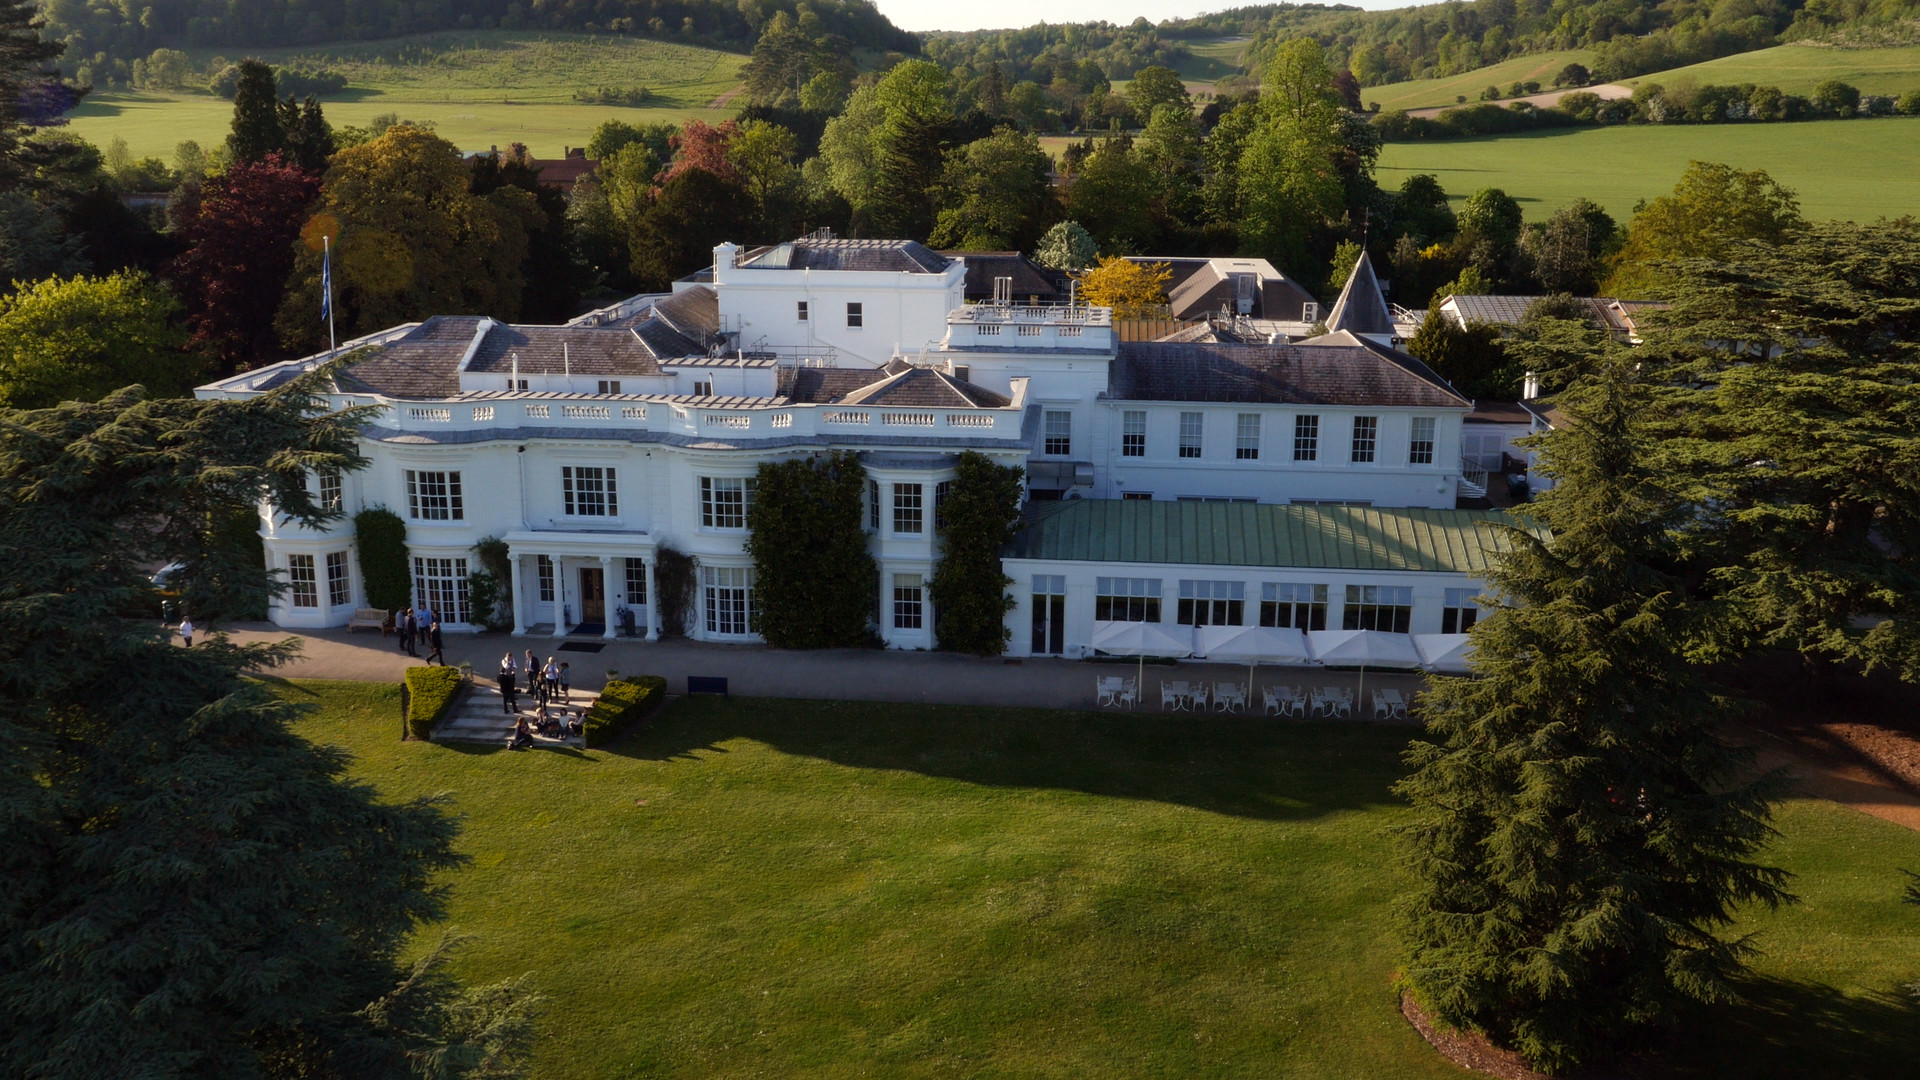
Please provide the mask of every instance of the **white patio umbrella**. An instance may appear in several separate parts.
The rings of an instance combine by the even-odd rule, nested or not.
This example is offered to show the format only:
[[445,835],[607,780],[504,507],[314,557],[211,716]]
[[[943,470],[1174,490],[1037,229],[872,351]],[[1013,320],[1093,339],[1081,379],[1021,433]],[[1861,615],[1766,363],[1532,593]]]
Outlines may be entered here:
[[1469,633],[1452,634],[1412,634],[1414,644],[1423,661],[1423,666],[1429,671],[1453,674],[1468,674],[1472,671],[1468,662],[1472,647]]
[[1324,665],[1358,665],[1360,669],[1358,701],[1364,701],[1364,676],[1368,666],[1419,670],[1422,666],[1421,658],[1413,643],[1411,635],[1367,630],[1309,631],[1308,638],[1316,660]]
[[1305,633],[1300,629],[1254,626],[1207,626],[1199,629],[1197,653],[1207,659],[1228,662],[1246,661],[1249,665],[1248,694],[1252,698],[1255,665],[1261,662],[1278,665],[1301,665],[1313,663],[1313,657]]
[[1144,683],[1144,659],[1148,656],[1175,658],[1187,657],[1193,653],[1190,634],[1184,627],[1177,633],[1158,623],[1125,621],[1097,623],[1090,641],[1092,649],[1112,655],[1132,655],[1139,658],[1136,687]]

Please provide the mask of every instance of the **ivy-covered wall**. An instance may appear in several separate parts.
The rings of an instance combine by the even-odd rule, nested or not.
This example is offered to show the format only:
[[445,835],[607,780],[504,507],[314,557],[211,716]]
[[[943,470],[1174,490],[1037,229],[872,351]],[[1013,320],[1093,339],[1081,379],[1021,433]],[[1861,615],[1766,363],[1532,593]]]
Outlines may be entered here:
[[1001,553],[1018,526],[1023,469],[999,465],[984,455],[970,450],[960,456],[955,476],[942,503],[944,552],[929,585],[935,609],[935,632],[940,649],[989,656],[1003,653],[1010,639],[1004,620],[1015,602],[1008,590],[1013,583],[1002,570]]
[[411,581],[405,523],[399,516],[383,507],[372,507],[357,513],[353,519],[366,599],[370,607],[392,611],[411,605]]
[[759,466],[754,504],[749,512],[747,549],[755,563],[755,628],[771,646],[789,648],[847,647],[867,644],[877,569],[862,522],[862,500],[866,483],[865,472],[854,453],[841,452]]

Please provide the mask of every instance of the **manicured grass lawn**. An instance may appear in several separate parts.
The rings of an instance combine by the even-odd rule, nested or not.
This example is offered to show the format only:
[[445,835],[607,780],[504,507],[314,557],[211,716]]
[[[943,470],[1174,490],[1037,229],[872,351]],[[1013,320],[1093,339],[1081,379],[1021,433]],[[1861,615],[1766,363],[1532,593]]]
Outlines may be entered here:
[[1682,76],[1693,78],[1698,85],[1737,85],[1749,83],[1775,86],[1788,93],[1806,94],[1830,77],[1843,80],[1865,93],[1898,96],[1912,90],[1920,90],[1920,44],[1880,48],[1845,49],[1789,44],[1735,55],[1625,80],[1626,85],[1665,83]]
[[[331,68],[348,76],[349,90],[323,104],[333,124],[364,124],[375,115],[392,112],[412,120],[436,122],[436,130],[464,149],[476,150],[520,140],[540,156],[559,156],[565,146],[581,146],[602,122],[613,117],[633,122],[681,121],[691,116],[716,122],[736,114],[734,107],[708,107],[739,84],[743,55],[647,39],[573,34],[475,31],[428,34],[376,42],[268,50],[259,54],[271,63]],[[207,147],[224,139],[231,121],[231,104],[208,93],[92,94],[71,116],[72,129],[100,147],[123,137],[134,155],[170,158],[175,144],[191,138]],[[635,109],[577,104],[575,91],[646,86],[653,95],[645,109]],[[208,64],[216,49],[191,52],[197,65]]]
[[1796,190],[1807,217],[1865,221],[1920,213],[1920,118],[1898,117],[1780,124],[1656,126],[1642,125],[1534,132],[1506,137],[1387,144],[1379,160],[1378,179],[1382,187],[1395,188],[1411,173],[1434,173],[1449,193],[1460,200],[1482,187],[1500,187],[1521,201],[1528,220],[1540,220],[1580,196],[1592,198],[1624,225],[1637,200],[1669,193],[1690,159],[1721,162],[1745,169],[1766,169],[1774,179]]
[[[538,1054],[538,1077],[1457,1077],[1399,1018],[1389,984],[1395,953],[1386,913],[1399,880],[1388,830],[1404,816],[1388,792],[1409,732],[1402,728],[771,700],[679,701],[650,729],[611,751],[518,753],[399,742],[397,690],[376,684],[299,683],[284,692],[322,705],[299,729],[356,754],[355,774],[394,798],[445,790],[467,821],[461,845],[474,862],[456,875],[452,924],[479,937],[461,962],[466,977],[489,981],[529,970],[553,1001]],[[1920,868],[1920,835],[1821,802],[1795,802],[1784,811],[1777,859],[1799,873],[1803,907],[1748,920],[1768,951],[1758,1005],[1706,1017],[1686,1058],[1710,1075],[1904,1075],[1920,1045],[1920,1021],[1894,994],[1920,970],[1920,912],[1899,905],[1899,865]],[[1805,1068],[1840,1057],[1849,1071]]]
[[1478,101],[1481,93],[1488,85],[1498,85],[1504,93],[1513,81],[1538,81],[1544,90],[1552,90],[1552,78],[1570,62],[1590,66],[1594,55],[1588,50],[1571,49],[1519,56],[1459,75],[1433,79],[1415,80],[1364,88],[1362,94],[1363,103],[1379,102],[1382,110],[1429,108],[1455,105],[1457,96],[1464,95],[1469,102]]

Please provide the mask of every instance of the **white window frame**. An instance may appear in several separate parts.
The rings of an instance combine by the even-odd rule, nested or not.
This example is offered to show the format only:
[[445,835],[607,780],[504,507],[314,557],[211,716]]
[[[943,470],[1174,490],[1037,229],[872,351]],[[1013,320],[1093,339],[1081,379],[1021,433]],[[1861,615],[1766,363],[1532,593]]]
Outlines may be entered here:
[[920,574],[894,574],[892,580],[892,627],[898,630],[916,630],[925,628],[925,583]]
[[1317,461],[1320,418],[1318,414],[1297,414],[1294,419],[1294,436],[1293,461]]
[[1072,412],[1068,410],[1046,409],[1043,413],[1043,455],[1065,457],[1072,455]]
[[535,559],[538,597],[540,602],[551,603],[555,598],[555,564],[547,554],[538,554]]
[[[924,535],[925,524],[924,487],[921,483],[893,483],[892,488],[892,531],[895,536],[915,536]],[[904,528],[902,524],[910,524],[911,528]]]
[[1290,627],[1303,630],[1325,630],[1330,588],[1325,584],[1293,582],[1264,582],[1262,586],[1260,625],[1267,627]]
[[464,509],[460,470],[426,470],[404,469],[409,519],[417,521],[464,521]]
[[598,393],[602,395],[620,395],[622,391],[622,384],[620,380],[598,380]]
[[297,553],[288,555],[288,600],[290,607],[304,609],[318,609],[319,603],[315,560],[313,554]]
[[864,330],[864,307],[863,302],[846,302],[846,327],[850,330]]
[[1244,624],[1245,586],[1243,581],[1223,580],[1180,579],[1179,584],[1179,600],[1175,623],[1185,626],[1205,626],[1212,625],[1239,626]]
[[1096,581],[1095,610],[1095,621],[1161,622],[1163,580],[1150,578],[1098,577]]
[[569,517],[589,517],[615,519],[619,518],[616,471],[614,466],[563,465],[562,470],[563,515]]
[[328,598],[329,606],[335,608],[352,605],[352,594],[350,560],[347,551],[327,552],[326,559]]
[[753,622],[753,572],[751,567],[720,567],[707,566],[701,568],[702,620],[708,634],[736,637],[752,634]]
[[730,532],[746,531],[757,483],[754,477],[701,476],[699,480],[701,523],[702,530]]
[[1430,465],[1435,463],[1437,443],[1437,418],[1430,416],[1416,416],[1411,419],[1408,463],[1412,465]]
[[1204,456],[1205,413],[1196,411],[1184,411],[1179,414],[1179,428],[1178,457],[1184,459],[1198,459]]
[[1145,410],[1124,410],[1122,414],[1123,427],[1121,444],[1123,457],[1144,458],[1146,454],[1147,422],[1147,414]]
[[1466,633],[1476,624],[1481,613],[1481,609],[1475,598],[1480,590],[1465,588],[1449,588],[1444,590],[1442,633]]
[[1342,629],[1365,629],[1401,633],[1409,633],[1413,602],[1412,587],[1406,586],[1346,585],[1342,624]]
[[1236,417],[1236,435],[1235,456],[1236,460],[1258,460],[1260,456],[1262,433],[1262,416],[1258,413],[1238,413]]
[[625,562],[625,604],[635,607],[644,607],[647,603],[645,560],[640,558],[626,557]]
[[804,323],[809,321],[809,301],[805,300],[800,300],[796,302],[796,322]]
[[322,511],[336,511],[343,509],[343,476],[338,468],[322,468],[317,471],[318,505]]
[[439,557],[415,556],[413,560],[416,602],[435,612],[444,624],[464,624],[470,621],[470,604],[468,562],[464,557]]
[[1362,415],[1353,417],[1350,450],[1350,464],[1374,464],[1378,459],[1379,425],[1380,418],[1376,415]]

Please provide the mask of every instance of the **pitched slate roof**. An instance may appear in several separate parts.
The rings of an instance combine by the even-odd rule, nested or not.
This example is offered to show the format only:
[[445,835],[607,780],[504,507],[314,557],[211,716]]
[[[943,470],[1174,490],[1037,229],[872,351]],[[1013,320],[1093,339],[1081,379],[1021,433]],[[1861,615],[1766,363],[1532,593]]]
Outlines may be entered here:
[[1148,342],[1120,344],[1110,371],[1110,390],[1114,397],[1131,400],[1466,408],[1471,404],[1417,359],[1342,332],[1291,345],[1260,345]]
[[995,278],[1006,277],[1011,279],[1011,295],[1015,303],[1053,303],[1066,296],[1043,269],[1017,251],[984,252],[958,251],[941,251],[941,255],[961,259],[966,269],[964,297],[968,302],[981,302],[994,300]]
[[1374,571],[1416,571],[1485,574],[1497,555],[1512,547],[1511,537],[1492,525],[1523,525],[1503,511],[1092,499],[1030,504],[1026,522],[1005,552],[1007,558],[1147,564],[1181,564]]
[[[1462,324],[1481,323],[1512,326],[1521,323],[1529,307],[1545,298],[1537,295],[1451,295],[1444,300],[1442,306],[1453,308]],[[1582,297],[1574,299],[1586,309],[1589,321],[1596,328],[1619,334],[1631,334],[1637,330],[1635,316],[1642,311],[1667,309],[1671,305],[1655,301],[1636,301],[1597,297]]]
[[1248,274],[1254,278],[1252,318],[1293,322],[1301,317],[1304,303],[1313,301],[1314,297],[1263,259],[1220,259],[1210,259],[1169,290],[1169,306],[1174,319],[1201,317],[1224,309],[1237,314],[1238,286],[1234,277]]
[[618,329],[521,326],[493,323],[467,367],[468,371],[510,373],[516,364],[521,375],[571,373],[586,375],[653,375],[661,373],[656,358],[631,331]]
[[777,392],[797,403],[834,404],[924,408],[1006,408],[1011,399],[929,367],[918,367],[896,358],[883,368],[865,369],[817,368],[781,368]]
[[868,239],[808,238],[779,244],[763,251],[747,254],[738,265],[743,268],[760,269],[844,271],[871,271],[934,274],[943,273],[953,261],[915,241]]
[[1395,331],[1392,315],[1385,302],[1367,252],[1363,249],[1326,321],[1329,331],[1345,330],[1358,335],[1366,334],[1393,335]]
[[375,393],[397,398],[428,399],[447,397],[459,393],[457,366],[482,323],[491,321],[479,316],[433,316],[398,339],[370,350],[365,357],[340,372],[336,380],[344,391],[363,393]]
[[[517,368],[521,375],[561,374],[634,376],[661,375],[660,360],[705,351],[655,320],[637,326],[575,327],[509,325],[481,316],[440,316],[429,319],[391,341],[371,347],[337,377],[343,391],[418,400],[448,398],[461,393],[459,378],[463,359],[468,371],[507,374]],[[655,332],[655,338],[688,346],[688,350],[659,352],[642,332]]]

